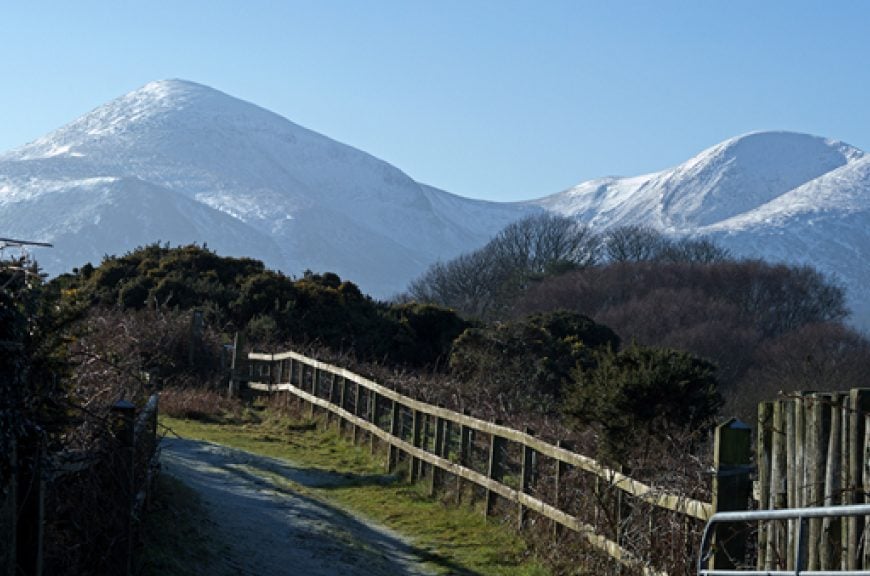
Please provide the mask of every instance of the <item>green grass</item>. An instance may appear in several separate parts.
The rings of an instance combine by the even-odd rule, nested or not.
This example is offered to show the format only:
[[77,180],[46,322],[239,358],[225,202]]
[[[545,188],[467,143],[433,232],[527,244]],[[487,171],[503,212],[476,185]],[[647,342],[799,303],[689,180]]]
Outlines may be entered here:
[[[531,557],[522,539],[511,530],[493,521],[485,522],[480,511],[467,506],[453,507],[427,496],[422,486],[409,484],[398,478],[393,483],[352,482],[339,487],[321,488],[304,487],[293,484],[292,488],[350,511],[393,529],[410,539],[413,545],[429,560],[429,564],[437,573],[473,576],[545,576],[551,573]],[[289,461],[296,465],[357,476],[384,475],[384,462],[380,455],[372,456],[367,445],[358,447],[338,435],[333,428],[324,431],[320,422],[315,429],[310,423],[268,413],[249,412],[241,421],[211,423],[162,417],[161,422],[166,428],[183,437],[210,441]]]
[[155,485],[150,508],[143,520],[141,530],[143,545],[136,559],[136,565],[141,568],[140,576],[174,576],[227,575],[231,573],[218,560],[223,546],[212,527],[207,512],[194,491],[181,482],[165,474],[160,474]]

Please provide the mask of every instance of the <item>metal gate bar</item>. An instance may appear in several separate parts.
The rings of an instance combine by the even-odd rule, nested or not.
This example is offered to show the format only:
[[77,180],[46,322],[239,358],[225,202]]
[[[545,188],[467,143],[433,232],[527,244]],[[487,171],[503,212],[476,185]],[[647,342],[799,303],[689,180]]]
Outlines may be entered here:
[[[698,559],[698,576],[870,576],[870,570],[822,571],[804,571],[806,560],[807,531],[808,519],[813,518],[838,516],[839,517],[870,516],[870,504],[855,505],[749,511],[743,512],[722,512],[714,514],[708,521],[703,534]],[[795,569],[782,571],[758,570],[704,569],[704,565],[711,556],[710,542],[713,525],[718,523],[763,521],[765,520],[797,520],[797,533],[795,553]]]

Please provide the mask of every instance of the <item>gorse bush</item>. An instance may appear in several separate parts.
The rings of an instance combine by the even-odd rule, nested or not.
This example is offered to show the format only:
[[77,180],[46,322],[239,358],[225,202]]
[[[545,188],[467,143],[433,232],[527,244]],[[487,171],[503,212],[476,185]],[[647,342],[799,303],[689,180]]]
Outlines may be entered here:
[[717,389],[714,365],[689,354],[673,350],[648,348],[632,345],[619,353],[611,349],[595,351],[593,363],[587,367],[579,366],[574,373],[576,384],[566,397],[565,412],[583,424],[591,424],[601,429],[605,440],[605,453],[617,461],[623,461],[625,453],[637,438],[648,436],[662,436],[675,431],[694,430],[710,422],[722,406],[722,398]]
[[307,272],[298,280],[268,269],[260,262],[252,259],[223,257],[199,246],[169,247],[153,243],[119,257],[107,257],[97,268],[89,265],[55,279],[52,284],[57,297],[82,311],[97,306],[134,312],[148,309],[187,311],[195,308],[203,311],[206,323],[218,332],[228,334],[244,328],[249,330],[252,342],[260,346],[271,346],[290,341],[300,344],[320,344],[339,351],[351,351],[361,359],[394,362],[412,366],[431,366],[446,362],[453,339],[469,325],[454,312],[434,306],[394,305],[378,302],[363,294],[356,285],[332,273],[319,274]]
[[592,353],[598,348],[617,348],[620,340],[608,327],[597,324],[587,317],[575,313],[557,312],[549,314],[538,315],[514,322],[495,323],[489,326],[467,329],[454,343],[450,361],[451,374],[457,379],[482,389],[492,396],[521,408],[530,404],[548,404],[561,398],[565,389],[572,381],[572,372],[576,366],[587,366],[594,362]]

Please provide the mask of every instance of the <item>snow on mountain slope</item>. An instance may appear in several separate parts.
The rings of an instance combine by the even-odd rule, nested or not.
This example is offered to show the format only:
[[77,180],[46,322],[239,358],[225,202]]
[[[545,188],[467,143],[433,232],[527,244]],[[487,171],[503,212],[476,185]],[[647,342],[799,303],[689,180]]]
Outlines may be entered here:
[[545,209],[572,216],[601,230],[623,224],[649,224],[671,235],[712,234],[739,255],[812,264],[837,276],[848,286],[851,304],[870,325],[870,273],[863,261],[870,249],[870,157],[848,144],[809,135],[784,132],[757,132],[729,139],[668,170],[631,178],[598,178],[552,196],[522,203],[502,204],[467,199],[418,183],[398,169],[370,155],[299,126],[271,112],[202,85],[177,79],[152,83],[108,103],[36,141],[0,155],[0,235],[55,242],[56,248],[35,251],[48,272],[56,273],[151,242],[206,243],[221,254],[253,256],[292,275],[306,270],[335,271],[379,298],[400,292],[432,263],[475,249],[513,220]]
[[[394,167],[374,157],[299,126],[271,112],[199,84],[178,80],[154,82],[104,105],[65,126],[29,144],[0,155],[0,211],[21,210],[22,204],[49,194],[54,196],[93,178],[115,178],[122,189],[131,182],[144,182],[187,199],[190,213],[221,211],[252,232],[247,247],[262,242],[263,249],[252,249],[248,255],[266,258],[288,273],[299,274],[306,268],[334,271],[359,283],[363,289],[377,296],[388,296],[401,290],[436,259],[448,259],[482,244],[495,232],[530,209],[519,204],[511,208],[460,198],[419,184]],[[56,231],[75,228],[75,220],[93,220],[97,199],[51,215],[55,225],[48,231],[34,222],[22,221],[18,229],[42,230],[49,235],[40,239],[58,241]],[[54,273],[81,264],[58,256],[45,261],[48,271]],[[174,243],[191,237],[190,232],[165,226],[163,239]],[[222,245],[218,229],[205,228],[199,240],[215,247]],[[88,254],[83,237],[67,235],[70,253]],[[110,246],[92,250],[85,260],[124,250]],[[464,207],[483,215],[491,205],[493,214],[470,220]],[[142,209],[159,213],[162,207],[157,203]],[[277,259],[272,255],[277,244],[281,253]]]
[[566,215],[573,215],[600,228],[628,224],[644,224],[675,233],[685,233],[749,211],[811,180],[861,158],[863,152],[846,144],[809,135],[785,132],[756,132],[730,139],[706,150],[675,168],[647,175],[630,178],[611,178],[589,181],[561,193],[541,199],[537,204]]
[[859,159],[804,184],[751,211],[698,230],[699,233],[707,234],[737,254],[769,260],[810,264],[841,281],[847,290],[856,323],[870,329],[870,267],[866,263],[870,248],[870,155]]
[[588,181],[561,193],[535,201],[536,205],[583,220],[599,229],[628,224],[648,225],[674,236],[709,234],[736,255],[781,262],[811,264],[846,286],[849,305],[857,325],[870,329],[870,266],[863,264],[870,253],[870,156],[844,143],[814,136],[784,132],[759,132],[733,138],[708,149],[673,169],[633,178],[610,178]]
[[179,244],[208,241],[208,246],[221,254],[240,257],[256,253],[270,266],[283,264],[282,252],[271,239],[234,218],[152,184],[133,178],[95,178],[90,180],[68,181],[50,192],[37,195],[31,199],[7,203],[0,206],[0,230],[12,237],[49,239],[56,244],[53,249],[34,249],[41,265],[47,270],[64,270],[90,262],[98,263],[103,254],[123,253],[140,246],[158,241],[170,241]]

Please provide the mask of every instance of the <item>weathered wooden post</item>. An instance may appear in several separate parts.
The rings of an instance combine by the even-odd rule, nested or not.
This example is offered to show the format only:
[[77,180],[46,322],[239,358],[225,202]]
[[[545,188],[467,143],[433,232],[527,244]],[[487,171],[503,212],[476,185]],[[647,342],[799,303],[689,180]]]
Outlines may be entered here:
[[197,355],[202,346],[203,324],[203,312],[200,310],[194,310],[191,317],[190,332],[190,336],[188,350],[188,365],[192,367],[195,365]]
[[135,463],[134,426],[135,406],[127,400],[119,400],[111,407],[114,421],[114,434],[119,446],[118,453],[118,466],[115,472],[119,480],[121,499],[118,505],[121,511],[122,525],[122,537],[111,552],[112,566],[119,574],[130,575],[132,566],[133,536],[133,523],[132,508],[135,495]]
[[[392,400],[391,406],[390,423],[389,431],[391,438],[398,438],[400,431],[400,413],[399,406],[400,406],[396,400]],[[388,473],[393,471],[398,463],[399,449],[394,445],[391,442],[388,448],[388,455],[386,463],[386,469]]]
[[20,440],[18,447],[17,495],[16,508],[12,516],[17,519],[15,542],[16,548],[17,575],[28,576],[41,576],[43,572],[44,499],[45,485],[42,472],[42,443],[39,435],[33,434]]
[[[444,457],[446,445],[445,438],[445,420],[439,416],[435,422],[435,434],[433,452],[437,457]],[[440,468],[433,465],[431,469],[429,489],[429,496],[434,496],[440,480]]]
[[[464,467],[469,467],[473,442],[473,429],[467,426],[463,423],[460,427],[459,460],[459,464]],[[456,475],[456,500],[457,504],[461,504],[461,498],[463,483],[462,476]],[[470,411],[463,409],[463,415],[468,416]],[[473,499],[473,487],[472,489],[472,501]]]
[[[309,391],[312,396],[317,396],[318,385],[319,371],[316,367],[312,367],[311,372],[311,386]],[[315,416],[316,412],[316,406],[314,402],[311,402],[309,406],[309,418],[313,420]]]
[[[864,454],[862,464],[863,471],[862,473],[864,479],[870,478],[870,414],[863,414],[864,424],[864,438],[863,442],[864,448]],[[861,551],[861,569],[866,570],[870,569],[870,542],[867,538],[863,538],[863,548]],[[870,503],[870,493],[864,491],[864,503]],[[864,521],[865,531],[870,523],[870,516],[865,516]]]
[[[530,492],[534,470],[535,451],[524,444],[522,446],[522,457],[521,482],[520,491],[527,494]],[[518,530],[523,530],[526,519],[526,509],[521,502],[518,506]],[[526,426],[525,433],[530,436],[535,436],[534,430]]]
[[[823,394],[815,393],[811,395],[811,402],[809,414],[809,426],[810,436],[809,440],[810,454],[807,461],[809,476],[808,480],[810,496],[809,506],[822,506],[824,499],[824,486],[828,436],[830,429],[830,407]],[[809,523],[807,553],[807,570],[819,570],[821,563],[822,518],[810,518]]]
[[[505,468],[505,456],[506,440],[496,434],[492,434],[490,440],[489,462],[488,469],[488,477],[500,483],[503,479]],[[497,493],[487,488],[486,493],[486,499],[484,509],[484,516],[488,518],[492,513],[497,497]],[[500,425],[502,421],[496,420],[495,424]]]
[[[850,410],[850,416],[848,428],[848,464],[849,484],[846,493],[849,503],[855,504],[864,503],[863,486],[866,481],[864,474],[865,452],[864,440],[865,430],[865,414],[870,413],[870,389],[851,389],[849,396],[848,403]],[[866,529],[865,518],[861,517],[850,517],[848,521],[847,570],[858,570],[862,566],[860,550],[862,535]]]
[[[422,440],[422,427],[423,413],[417,410],[412,410],[412,445],[416,448],[420,448]],[[412,456],[409,460],[409,480],[412,484],[418,479],[420,470],[419,467],[420,459]]]
[[[562,499],[563,501],[562,484],[563,480],[569,469],[569,465],[560,459],[556,461],[554,500],[554,506],[562,511]],[[558,440],[557,447],[567,450],[572,450],[572,446],[568,441]],[[557,536],[561,533],[562,527],[558,522],[552,521],[553,535]]]
[[[371,390],[369,392],[369,422],[376,427],[378,426],[378,401],[379,397],[377,393]],[[370,454],[374,455],[376,448],[376,435],[372,432],[369,433],[370,447]]]
[[[759,506],[763,509],[768,507],[770,502],[771,453],[772,447],[773,421],[773,402],[761,402],[758,406],[756,449],[757,476],[759,489],[758,494]],[[762,524],[757,533],[757,569],[773,570],[774,555],[769,553],[768,548],[769,540],[768,531]]]
[[[825,507],[840,503],[839,498],[842,493],[841,476],[841,462],[840,458],[843,439],[841,435],[842,429],[842,411],[843,395],[835,393],[825,396],[829,399],[830,413],[830,424],[823,494]],[[840,520],[829,517],[822,518],[821,535],[820,564],[821,570],[832,570],[840,567],[840,560],[841,556],[840,547],[841,537]]]
[[[349,396],[349,388],[347,379],[342,375],[339,385],[339,405],[343,410],[347,410],[347,404]],[[339,435],[342,435],[345,428],[346,427],[344,418],[339,418],[338,423],[338,429]]]
[[[359,383],[355,381],[354,384],[354,407],[353,414],[359,418],[363,413],[361,393],[362,388]],[[358,443],[359,431],[359,427],[355,423],[353,426],[353,443],[356,447]]]
[[233,347],[233,354],[231,364],[228,394],[228,398],[234,398],[239,395],[241,386],[241,381],[245,372],[246,359],[244,355],[245,341],[244,332],[235,332]]
[[[423,427],[420,447],[427,452],[429,448],[429,440],[432,416],[427,413],[423,413]],[[430,467],[427,462],[421,459],[419,463],[418,478],[422,479],[426,476]]]
[[0,553],[0,566],[6,566],[1,572],[2,576],[15,576],[16,568],[16,533],[17,523],[16,518],[17,506],[16,497],[18,478],[17,472],[18,468],[16,438],[12,437],[10,443],[9,461],[11,465],[11,474],[5,487],[6,493],[0,508]]
[[[737,419],[732,419],[717,427],[715,431],[714,448],[713,508],[715,512],[743,510],[747,510],[752,488],[750,477],[751,467],[751,428]],[[710,569],[732,569],[745,559],[745,541],[744,526],[738,523],[724,523],[716,526],[713,542],[713,556],[710,562]]]

